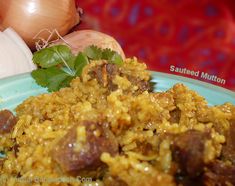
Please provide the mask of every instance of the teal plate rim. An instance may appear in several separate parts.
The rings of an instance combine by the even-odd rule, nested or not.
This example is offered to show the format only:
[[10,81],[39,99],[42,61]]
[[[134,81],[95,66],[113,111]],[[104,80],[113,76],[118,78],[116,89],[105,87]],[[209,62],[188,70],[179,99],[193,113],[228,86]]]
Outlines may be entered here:
[[[201,95],[207,100],[209,105],[215,105],[222,104],[226,102],[230,102],[235,104],[235,92],[215,85],[198,80],[192,79],[186,77],[165,73],[160,72],[150,71],[152,75],[152,81],[156,83],[154,91],[159,92],[165,91],[172,87],[175,83],[183,83],[191,89],[197,92]],[[19,104],[24,100],[31,96],[34,96],[43,93],[47,93],[47,89],[40,86],[36,84],[35,80],[31,77],[30,73],[26,73],[4,78],[0,79],[0,109],[9,109],[14,111],[15,107]]]
[[182,76],[172,74],[168,73],[164,73],[160,72],[150,71],[153,75],[154,74],[158,76],[159,74],[159,76],[168,78],[170,77],[176,79],[174,80],[182,81],[182,83],[188,82],[189,83],[205,87],[205,88],[217,91],[225,92],[224,93],[229,95],[235,99],[235,92],[231,90],[212,84],[202,81],[195,79],[189,78]]

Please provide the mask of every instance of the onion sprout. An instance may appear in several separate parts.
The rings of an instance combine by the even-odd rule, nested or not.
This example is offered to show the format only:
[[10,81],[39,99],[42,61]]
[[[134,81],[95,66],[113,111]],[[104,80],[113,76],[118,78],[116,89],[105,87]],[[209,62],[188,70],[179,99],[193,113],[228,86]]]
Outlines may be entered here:
[[[40,30],[33,38],[33,39],[38,41],[35,42],[36,50],[38,51],[49,46],[51,44],[59,40],[60,39],[67,45],[70,47],[72,47],[59,33],[57,30],[58,29],[53,29],[52,31],[48,29],[45,28],[45,29]],[[48,38],[46,39],[45,39],[41,37],[40,38],[40,34],[43,32],[48,32],[49,34]],[[50,41],[51,39],[55,34],[57,37],[57,39]]]

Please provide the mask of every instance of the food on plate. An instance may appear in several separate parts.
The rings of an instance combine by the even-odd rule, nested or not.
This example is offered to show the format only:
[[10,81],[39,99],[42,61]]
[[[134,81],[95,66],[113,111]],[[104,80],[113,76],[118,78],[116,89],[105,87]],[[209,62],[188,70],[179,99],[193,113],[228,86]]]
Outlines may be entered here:
[[11,131],[15,125],[17,121],[16,117],[14,115],[11,111],[7,110],[4,110],[0,111],[0,134],[8,133],[11,132]]
[[[72,79],[69,87],[64,87],[57,91],[28,98],[16,108],[17,123],[9,126],[8,132],[0,132],[0,151],[5,153],[0,160],[0,178],[7,185],[86,185],[109,186],[148,186],[156,185],[160,186],[191,185],[235,185],[235,164],[234,160],[235,148],[234,140],[235,132],[235,106],[229,103],[216,106],[208,106],[204,98],[182,84],[177,84],[165,92],[152,92],[151,77],[150,71],[146,71],[146,65],[134,59],[126,59],[121,63],[114,63],[104,59],[92,60],[83,67],[80,75]],[[5,126],[1,125],[0,130]]]
[[[45,29],[52,31],[57,30],[60,35],[63,36],[68,33],[71,28],[78,24],[80,20],[80,16],[79,9],[77,11],[74,0],[59,0],[61,1],[53,0],[42,0],[38,1],[32,0],[20,0],[16,1],[12,0],[0,0],[0,27],[5,28],[12,27],[24,40],[31,49],[35,49],[35,36],[41,31]],[[49,32],[42,32],[40,35],[41,38],[47,39],[50,34]],[[55,39],[55,35],[49,39],[51,40]]]
[[40,69],[37,69],[32,72],[32,76],[36,81],[40,85],[48,88],[48,91],[54,91],[58,90],[62,87],[68,86],[72,79],[76,77],[81,75],[83,68],[94,60],[106,60],[110,63],[121,65],[123,62],[121,55],[117,52],[112,50],[108,48],[104,49],[98,47],[94,45],[88,46],[82,51],[78,52],[77,54],[73,54],[70,48],[66,45],[55,45],[51,47],[44,48],[34,53],[33,59],[34,63],[38,65]]

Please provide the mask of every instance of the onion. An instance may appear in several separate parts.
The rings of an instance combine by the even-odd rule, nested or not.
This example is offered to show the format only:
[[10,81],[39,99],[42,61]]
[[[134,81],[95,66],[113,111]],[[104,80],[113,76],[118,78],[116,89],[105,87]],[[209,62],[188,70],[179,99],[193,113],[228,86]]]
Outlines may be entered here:
[[24,42],[17,34],[14,30],[10,29],[8,29],[3,32],[0,32],[0,78],[6,77],[31,71],[36,68],[32,61],[32,54],[30,50]]
[[123,59],[125,59],[125,55],[121,47],[117,41],[112,37],[106,34],[93,30],[80,30],[71,33],[63,37],[64,38],[52,44],[60,44],[65,43],[69,45],[73,53],[77,54],[79,51],[83,51],[86,47],[91,45],[95,45],[101,48],[109,48],[117,52],[121,55]]
[[[0,28],[5,29],[8,27],[11,27],[21,36],[31,49],[35,49],[35,42],[33,38],[39,32],[44,29],[52,30],[56,29],[60,35],[64,35],[74,26],[79,23],[80,17],[78,12],[76,9],[74,0],[0,0],[0,24],[1,22]],[[49,34],[48,32],[43,32],[40,36],[44,38],[48,38]],[[51,38],[52,40],[56,38]]]
[[19,49],[21,49],[21,52],[23,52],[27,60],[25,61],[27,62],[29,67],[31,68],[29,69],[35,69],[36,67],[37,66],[33,63],[32,58],[33,57],[32,53],[25,43],[19,35],[11,28],[7,28],[3,33],[16,44]]

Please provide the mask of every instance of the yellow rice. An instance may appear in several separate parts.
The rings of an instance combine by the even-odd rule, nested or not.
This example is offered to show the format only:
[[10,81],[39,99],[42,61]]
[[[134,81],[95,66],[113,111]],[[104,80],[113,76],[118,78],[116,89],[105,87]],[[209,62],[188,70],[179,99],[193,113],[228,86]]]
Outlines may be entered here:
[[[111,92],[89,76],[89,69],[103,62],[97,61],[86,66],[81,77],[73,80],[70,87],[61,89],[60,91],[31,97],[26,100],[16,108],[18,121],[11,134],[2,135],[0,139],[0,150],[6,151],[7,155],[7,159],[0,170],[0,185],[16,186],[27,185],[41,185],[45,186],[54,185],[59,185],[63,186],[70,185],[84,185],[95,186],[112,185],[114,177],[132,186],[145,186],[149,185],[170,186],[176,185],[171,171],[172,167],[172,153],[170,149],[171,142],[170,139],[160,140],[158,136],[153,133],[155,132],[159,134],[170,133],[176,134],[184,132],[191,129],[202,131],[210,130],[213,137],[205,143],[206,152],[204,158],[205,161],[212,161],[221,154],[221,144],[225,143],[225,138],[223,134],[219,134],[215,129],[219,127],[223,130],[227,129],[229,125],[229,121],[234,117],[235,110],[233,105],[229,103],[219,106],[208,107],[205,99],[182,84],[177,84],[166,92],[158,93],[150,93],[146,91],[138,95],[135,95],[136,88],[126,77],[116,76],[113,81],[119,88],[115,91]],[[114,157],[104,152],[100,158],[108,167],[104,177],[96,180],[82,177],[76,179],[65,174],[56,166],[52,159],[50,154],[52,149],[73,125],[85,120],[98,121],[104,120],[108,122],[123,152],[123,153]],[[150,80],[150,74],[146,69],[146,65],[139,62],[135,59],[127,59],[124,64],[120,68],[123,74],[131,75],[144,80]],[[181,110],[181,116],[179,122],[173,124],[170,120],[170,112],[177,107]],[[139,144],[145,144],[150,143],[154,149],[147,155],[142,154],[140,150]],[[10,150],[14,143],[13,137],[19,145],[19,151],[16,158],[14,152]],[[150,130],[142,130],[147,127]],[[82,127],[78,132],[82,133]],[[20,173],[21,177],[17,177]]]

